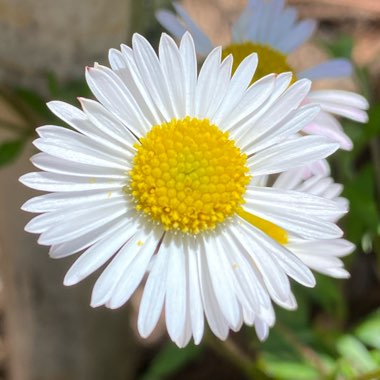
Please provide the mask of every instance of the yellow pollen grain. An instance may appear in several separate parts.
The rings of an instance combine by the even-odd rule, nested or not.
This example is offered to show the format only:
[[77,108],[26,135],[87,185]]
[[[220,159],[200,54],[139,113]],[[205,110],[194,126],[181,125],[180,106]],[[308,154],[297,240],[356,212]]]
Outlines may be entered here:
[[136,151],[130,176],[130,184],[123,190],[132,195],[136,204],[136,209],[148,216],[154,221],[161,223],[166,230],[175,230],[185,233],[194,234],[213,229],[227,218],[235,214],[238,209],[244,202],[243,196],[250,178],[246,164],[247,158],[229,137],[227,132],[223,133],[217,126],[210,123],[208,119],[200,119],[187,117],[180,120],[174,119],[169,122],[154,126],[150,130],[145,137],[141,138],[140,143],[135,145]]
[[280,244],[286,244],[288,241],[288,235],[286,231],[280,227],[273,223],[257,216],[250,213],[242,209],[237,210],[238,215],[249,223],[258,228]]
[[143,246],[144,242],[140,240],[138,241],[137,242],[138,247],[139,246]]
[[223,48],[222,55],[223,59],[232,53],[233,58],[233,64],[232,71],[234,72],[243,60],[252,53],[256,52],[258,55],[258,66],[251,82],[253,82],[269,74],[275,73],[278,74],[285,72],[293,72],[292,84],[296,80],[296,76],[292,67],[288,64],[286,55],[274,49],[269,46],[250,42],[249,42],[238,43],[229,45]]

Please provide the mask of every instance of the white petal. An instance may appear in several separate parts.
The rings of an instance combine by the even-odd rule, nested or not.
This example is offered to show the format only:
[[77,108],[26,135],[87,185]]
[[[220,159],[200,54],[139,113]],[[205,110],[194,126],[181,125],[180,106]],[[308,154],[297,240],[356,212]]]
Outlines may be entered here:
[[122,182],[108,179],[97,179],[97,180],[85,178],[42,172],[31,172],[33,173],[28,173],[19,178],[20,182],[29,187],[37,190],[48,191],[57,191],[66,192],[94,190],[103,190],[106,192],[111,192],[120,189],[125,185],[125,181]]
[[329,124],[321,121],[315,118],[311,123],[304,127],[303,132],[308,134],[315,135],[324,136],[328,138],[332,141],[337,142],[340,146],[341,149],[348,150],[352,150],[353,146],[352,140],[350,139],[342,129],[338,129],[334,128]]
[[232,276],[221,245],[218,241],[217,232],[216,234],[204,239],[207,261],[213,288],[220,308],[225,318],[232,328],[236,327],[240,319],[240,309],[234,292]]
[[78,98],[84,111],[89,119],[97,128],[103,132],[103,136],[106,136],[108,140],[112,139],[122,145],[123,149],[134,153],[134,149],[133,147],[137,140],[131,133],[126,126],[121,123],[112,113],[108,111],[99,103],[95,101],[88,99],[82,98]]
[[180,238],[172,235],[170,243],[168,243],[168,254],[171,256],[168,264],[166,284],[165,311],[166,323],[170,338],[175,342],[179,340],[186,326],[187,300],[187,294],[186,290],[187,286],[186,271],[186,262]]
[[[88,137],[95,142],[97,146],[104,146],[112,151],[116,151],[118,155],[125,156],[125,150],[131,150],[136,140],[127,128],[123,125],[108,111],[100,104],[95,101],[83,98],[78,98],[85,113],[66,103],[58,101],[52,101],[47,104],[50,110],[80,133]],[[88,113],[88,108],[91,112]]]
[[[298,132],[311,122],[313,121],[320,111],[319,106],[313,105],[307,105],[291,112],[286,118],[281,120],[276,124],[271,125],[268,121],[267,130],[261,134],[257,133],[250,135],[250,131],[236,142],[242,146],[246,144],[242,149],[249,154],[255,153],[274,145],[279,142],[284,140]],[[256,129],[256,125],[252,128],[252,132]],[[244,137],[245,135],[245,142],[244,143]]]
[[126,176],[125,171],[118,169],[98,167],[96,166],[69,161],[49,155],[45,153],[38,153],[31,158],[31,161],[36,168],[49,172],[66,175],[82,177],[87,177],[95,179],[113,179],[121,181],[125,180]]
[[180,46],[180,52],[182,64],[184,75],[184,83],[185,93],[186,111],[185,111],[187,115],[193,115],[195,106],[195,91],[197,83],[197,62],[195,49],[193,39],[189,33],[185,33],[181,41]]
[[335,224],[314,216],[304,215],[299,215],[299,208],[295,211],[290,209],[288,210],[284,209],[278,210],[274,207],[260,208],[258,205],[252,206],[249,200],[243,207],[249,212],[273,223],[288,231],[292,232],[306,239],[329,239],[341,237],[343,233]]
[[227,115],[222,119],[220,123],[223,129],[230,131],[239,128],[243,120],[253,114],[268,98],[271,95],[274,88],[275,80],[275,74],[271,74],[262,78],[255,82],[247,89],[239,103],[231,113]]
[[122,216],[106,224],[94,229],[79,237],[60,244],[50,246],[49,256],[54,259],[58,259],[72,255],[80,251],[113,234],[115,230],[117,230],[121,224],[125,223],[125,215]]
[[96,97],[107,109],[112,111],[119,119],[122,122],[138,137],[142,136],[148,131],[151,126],[151,121],[148,120],[142,111],[138,103],[124,83],[112,70],[104,66],[97,65],[96,67],[86,69],[86,80],[92,92]]
[[195,344],[199,344],[203,336],[204,330],[204,319],[203,306],[202,302],[200,285],[199,274],[200,268],[197,261],[197,247],[194,241],[190,238],[185,238],[185,250],[188,262],[187,264],[188,274],[188,282],[189,304],[189,310],[191,321],[191,326]]
[[163,73],[165,78],[172,104],[175,115],[176,118],[180,119],[186,116],[186,106],[184,80],[185,75],[182,67],[182,63],[178,48],[173,39],[166,34],[162,34],[159,46],[159,57]]
[[153,267],[148,277],[144,290],[140,306],[138,318],[138,330],[141,336],[145,338],[151,334],[159,319],[164,303],[169,263],[171,257],[167,248],[166,243],[167,236],[165,235],[163,242],[160,246],[155,258]]
[[89,202],[97,201],[98,203],[102,203],[110,198],[118,198],[125,197],[125,195],[122,191],[118,190],[108,193],[103,190],[99,190],[95,191],[72,192],[58,193],[50,193],[35,197],[27,201],[21,208],[25,211],[39,213],[44,212],[48,212],[70,207],[75,206],[85,205]]
[[[56,225],[52,226],[42,233],[38,241],[40,244],[45,245],[59,244],[78,237],[85,234],[91,230],[105,224],[127,212],[127,206],[126,201],[109,205],[107,204],[87,210],[72,211],[66,214],[66,218]],[[51,216],[51,221],[55,220],[57,214],[60,217],[65,214],[64,212],[57,211],[52,215],[53,213],[41,215],[41,217],[46,215],[47,218]]]
[[221,121],[237,106],[243,97],[245,92],[249,85],[256,70],[258,62],[258,58],[256,52],[246,57],[239,65],[230,81],[226,94],[217,111],[212,119],[212,122],[220,126]]
[[240,240],[239,242],[231,231],[224,231],[222,238],[223,245],[228,252],[227,256],[234,273],[236,281],[236,287],[239,286],[239,291],[237,294],[242,305],[245,310],[249,309],[262,318],[268,321],[269,325],[274,322],[274,314],[272,309],[270,306],[270,300],[268,296],[267,291],[253,269],[252,265],[252,261],[246,258],[242,252],[247,252]]
[[321,256],[332,256],[341,257],[351,254],[355,249],[355,245],[348,241],[343,239],[333,239],[329,240],[319,240],[315,241],[303,240],[291,240],[287,245],[288,249],[292,251],[297,254],[304,252],[310,253],[310,255]]
[[331,143],[328,139],[317,136],[306,136],[287,141],[266,149],[255,154],[248,159],[248,167],[250,168],[252,175],[263,175],[277,173],[296,167],[302,166],[311,162],[319,160],[327,157],[336,151],[339,147],[339,145],[335,143]]
[[156,230],[150,233],[144,229],[135,232],[132,236],[102,273],[96,282],[92,293],[91,304],[92,307],[97,307],[104,304],[113,309],[120,307],[128,300],[142,280],[147,268],[148,264],[158,245],[160,237]]
[[[233,59],[231,55],[228,55],[223,61],[217,71],[216,83],[213,89],[213,96],[209,107],[207,111],[207,117],[213,122],[214,117],[218,112],[220,106],[227,94],[229,90],[230,81],[232,69],[232,65]],[[218,126],[223,129],[223,125]]]
[[346,91],[334,90],[321,90],[319,91],[313,91],[308,95],[308,100],[320,104],[324,111],[333,113],[360,122],[364,123],[368,121],[368,117],[365,111],[368,109],[369,105],[366,99],[362,96],[358,94]]
[[152,125],[160,124],[167,119],[163,116],[162,111],[165,115],[166,110],[162,106],[162,98],[155,99],[152,95],[149,81],[144,80],[137,63],[135,59],[135,55],[133,51],[129,46],[122,44],[121,49],[123,58],[125,61],[126,69],[116,71],[117,72],[131,92],[138,103],[141,109],[148,119],[152,121]]
[[178,39],[182,37],[182,36],[186,31],[186,29],[176,16],[173,13],[166,10],[160,10],[155,13],[156,18],[160,24]]
[[200,70],[197,83],[195,97],[195,116],[199,118],[206,118],[208,109],[212,102],[214,95],[214,88],[217,84],[218,73],[220,64],[221,54],[221,48],[217,47],[207,56]]
[[133,55],[142,80],[145,86],[159,111],[162,115],[165,121],[169,121],[176,116],[172,106],[172,101],[170,97],[166,82],[160,63],[156,54],[152,47],[145,38],[138,34],[134,34],[132,39],[133,51]]
[[178,3],[174,2],[173,5],[175,9],[178,14],[183,20],[186,27],[189,31],[193,37],[196,47],[197,52],[201,55],[205,56],[212,50],[213,46],[210,40],[205,33],[202,32],[202,31],[191,18],[182,6]]
[[306,41],[310,38],[315,31],[317,25],[315,21],[309,19],[307,20],[303,20],[298,23],[290,32],[283,36],[283,39],[277,42],[282,46],[282,51],[285,53],[290,53],[302,45]]
[[[340,216],[348,210],[340,208],[334,201],[314,195],[313,191],[307,191],[307,188],[300,188],[301,191],[288,190],[268,187],[256,187],[250,186],[245,193],[245,198],[246,204],[251,211],[256,210],[264,213],[267,210],[271,212],[282,213],[282,212],[292,214],[296,213],[303,216],[317,217],[323,219],[329,219],[333,216]],[[321,180],[317,177],[317,181],[318,186],[321,186]]]
[[208,268],[208,265],[206,257],[208,253],[205,250],[203,246],[200,246],[197,253],[198,257],[199,279],[200,277],[201,292],[205,314],[210,328],[211,330],[219,339],[224,340],[227,338],[229,330],[228,325],[218,304],[216,298],[212,284],[211,285],[210,271],[213,268]]
[[289,87],[293,74],[289,72],[290,73],[283,73],[276,76],[274,86],[270,95],[264,103],[254,112],[250,116],[246,118],[241,122],[239,127],[242,132],[243,133],[247,128],[252,129],[252,126],[254,126],[256,121],[260,119],[267,112],[272,108],[275,103],[284,92]]
[[102,203],[96,200],[89,201],[84,205],[77,205],[73,207],[68,207],[47,213],[42,214],[35,217],[26,225],[25,230],[32,233],[41,233],[59,224],[61,224],[74,216],[74,218],[81,217],[79,216],[85,217],[94,210],[99,210],[107,208],[119,207],[120,205],[124,205],[126,202],[123,197],[112,199],[108,199]]
[[307,78],[313,80],[332,78],[347,77],[352,75],[352,65],[350,61],[346,59],[334,59],[321,63],[313,67],[303,71],[297,74],[298,78]]
[[73,131],[61,127],[51,126],[45,126],[37,129],[37,132],[42,136],[32,142],[38,149],[55,157],[84,164],[104,167],[109,168],[118,168],[122,170],[128,169],[130,160],[124,151],[124,156],[113,150],[100,146],[85,136]]
[[261,240],[257,239],[257,235],[253,233],[254,227],[250,226],[250,230],[246,228],[244,220],[241,220],[239,226],[233,227],[232,228],[236,235],[238,236],[249,245],[249,250],[247,250],[255,264],[260,274],[271,297],[276,303],[286,304],[291,292],[289,281],[284,271],[272,256],[267,254],[266,249],[262,245]]
[[69,286],[73,285],[81,281],[106,263],[137,231],[137,223],[134,223],[127,219],[111,234],[96,243],[89,248],[76,260],[67,273],[64,280],[64,285]]

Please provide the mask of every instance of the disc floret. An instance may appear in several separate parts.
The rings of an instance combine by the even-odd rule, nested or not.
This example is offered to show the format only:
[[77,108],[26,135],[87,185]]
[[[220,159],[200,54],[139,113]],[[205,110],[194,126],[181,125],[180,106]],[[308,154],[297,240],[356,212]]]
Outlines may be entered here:
[[229,137],[227,132],[223,132],[207,119],[200,119],[187,117],[180,120],[174,119],[169,122],[154,126],[135,146],[136,151],[130,176],[130,182],[127,191],[131,193],[136,203],[136,209],[143,212],[155,221],[160,222],[166,230],[174,230],[192,234],[214,229],[216,225],[233,215],[244,202],[243,197],[250,178],[246,164],[247,158]]

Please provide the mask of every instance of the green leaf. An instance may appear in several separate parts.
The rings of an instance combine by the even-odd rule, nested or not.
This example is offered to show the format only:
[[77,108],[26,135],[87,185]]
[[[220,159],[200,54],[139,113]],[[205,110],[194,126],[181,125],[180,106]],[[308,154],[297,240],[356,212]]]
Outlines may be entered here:
[[142,376],[141,380],[159,380],[164,378],[169,375],[174,373],[189,363],[197,358],[202,352],[202,348],[198,346],[193,345],[189,345],[184,348],[180,349],[175,346],[171,343],[166,344],[158,354],[153,360],[150,366],[143,376]]
[[262,357],[260,361],[260,367],[264,372],[278,380],[316,380],[320,379],[320,374],[311,366],[307,364],[302,362],[282,361],[275,358]]
[[364,345],[357,339],[353,336],[349,335],[345,335],[340,338],[337,342],[337,349],[340,355],[345,359],[355,368],[362,372],[365,372],[373,370],[377,368],[377,363],[373,359],[371,355]]
[[0,144],[0,166],[11,163],[11,162],[15,160],[22,150],[23,146],[24,146],[25,140],[23,139],[14,139],[16,140],[11,140],[4,142]]
[[375,348],[380,349],[380,313],[376,313],[376,314],[372,316],[366,320],[357,327],[355,331],[355,335],[363,342],[367,345]]

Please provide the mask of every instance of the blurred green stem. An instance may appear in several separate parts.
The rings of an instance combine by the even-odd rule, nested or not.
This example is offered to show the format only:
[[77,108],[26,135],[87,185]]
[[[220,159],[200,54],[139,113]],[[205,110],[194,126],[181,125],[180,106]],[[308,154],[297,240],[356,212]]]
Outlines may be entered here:
[[316,369],[324,378],[328,373],[327,369],[317,353],[313,349],[306,345],[298,338],[296,334],[280,322],[276,322],[276,327],[283,337],[292,347],[298,351],[300,355]]
[[229,338],[225,341],[221,341],[213,336],[211,333],[208,333],[205,338],[206,344],[215,352],[219,355],[225,358],[229,361],[236,367],[240,369],[249,379],[256,380],[272,380],[272,378],[265,374],[262,370],[258,369],[253,358],[250,357],[238,347],[234,341]]

